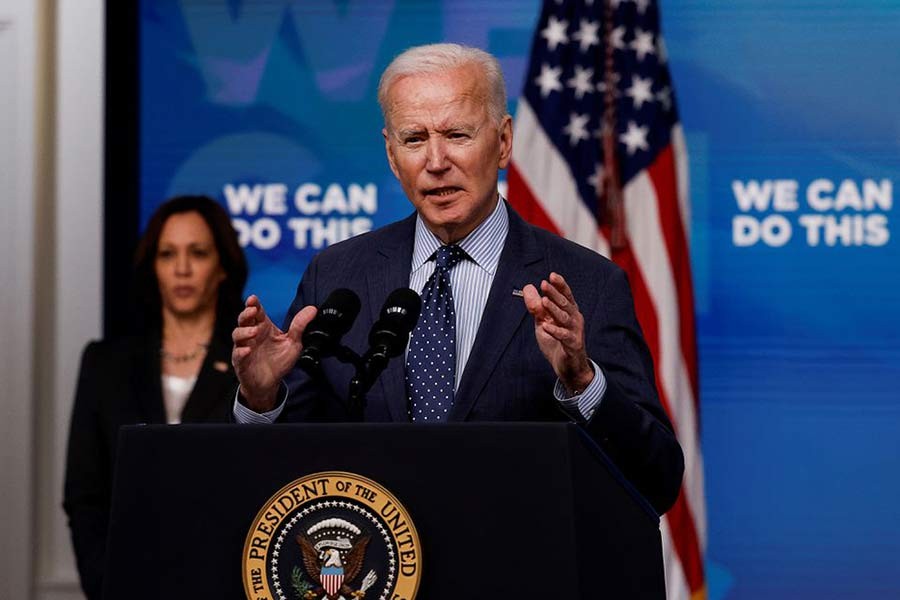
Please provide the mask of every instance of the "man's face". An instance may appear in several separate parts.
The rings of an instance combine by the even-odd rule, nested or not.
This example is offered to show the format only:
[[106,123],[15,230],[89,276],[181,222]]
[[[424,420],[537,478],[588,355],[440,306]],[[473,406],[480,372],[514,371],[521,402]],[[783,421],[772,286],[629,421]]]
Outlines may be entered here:
[[486,219],[496,205],[498,170],[508,166],[512,145],[511,117],[505,116],[499,128],[487,111],[488,96],[481,69],[471,64],[444,72],[402,77],[393,82],[389,90],[389,108],[383,133],[391,169],[400,182],[406,194],[430,230],[445,243],[452,243],[464,237]]

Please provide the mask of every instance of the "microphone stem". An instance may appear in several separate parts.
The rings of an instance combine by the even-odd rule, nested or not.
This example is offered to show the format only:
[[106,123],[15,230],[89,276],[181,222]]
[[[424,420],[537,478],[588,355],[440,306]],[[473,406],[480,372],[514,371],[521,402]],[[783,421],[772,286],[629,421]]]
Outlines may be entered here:
[[386,348],[380,346],[362,357],[355,363],[356,371],[350,382],[349,395],[351,410],[355,411],[360,421],[364,420],[364,415],[366,404],[366,394],[381,373],[387,366],[390,359]]

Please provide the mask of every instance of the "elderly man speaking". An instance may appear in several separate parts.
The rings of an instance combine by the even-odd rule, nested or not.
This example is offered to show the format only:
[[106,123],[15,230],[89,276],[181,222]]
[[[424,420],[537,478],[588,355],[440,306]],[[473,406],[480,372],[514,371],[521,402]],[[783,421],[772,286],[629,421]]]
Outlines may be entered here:
[[349,288],[363,300],[360,321],[347,339],[361,346],[388,292],[407,285],[422,296],[422,313],[405,356],[392,362],[368,394],[363,420],[375,422],[514,421],[572,421],[580,424],[660,513],[665,512],[677,498],[683,471],[683,455],[657,395],[652,361],[635,315],[626,275],[614,264],[594,252],[525,223],[497,193],[498,171],[508,166],[512,148],[512,118],[507,114],[505,86],[497,59],[480,50],[450,43],[413,47],[395,58],[380,78],[378,97],[384,117],[383,133],[388,162],[415,210],[411,217],[327,248],[315,257],[304,274],[282,331],[271,322],[257,297],[250,296],[234,330],[233,364],[241,386],[234,408],[237,422],[309,421],[344,421],[358,418],[346,394],[354,369],[336,361],[323,361],[321,376],[311,377],[297,367],[304,330],[318,313],[315,306],[336,289]]

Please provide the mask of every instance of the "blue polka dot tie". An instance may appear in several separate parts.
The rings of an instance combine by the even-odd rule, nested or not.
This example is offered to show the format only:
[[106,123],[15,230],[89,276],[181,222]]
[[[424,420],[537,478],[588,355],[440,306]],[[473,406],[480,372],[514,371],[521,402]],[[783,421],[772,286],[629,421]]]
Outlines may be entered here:
[[467,255],[458,245],[440,246],[435,255],[436,268],[422,290],[422,314],[412,335],[407,356],[406,383],[412,421],[445,421],[453,402],[456,352],[455,313],[449,271]]

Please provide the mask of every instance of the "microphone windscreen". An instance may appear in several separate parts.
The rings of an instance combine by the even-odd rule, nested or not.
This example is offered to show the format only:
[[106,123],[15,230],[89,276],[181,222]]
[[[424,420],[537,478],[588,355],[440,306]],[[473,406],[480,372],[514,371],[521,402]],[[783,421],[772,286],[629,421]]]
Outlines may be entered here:
[[341,337],[350,330],[360,310],[361,304],[358,295],[350,289],[341,288],[333,291],[319,307],[316,316],[304,332],[304,340],[309,340],[313,336],[319,336],[324,335],[336,342]]
[[409,288],[398,288],[392,292],[387,298],[382,308],[380,318],[395,321],[407,333],[411,332],[418,321],[421,310],[421,299],[418,293]]
[[340,336],[344,335],[349,331],[360,311],[361,303],[356,293],[346,288],[340,288],[333,291],[321,305],[317,316],[334,323],[333,332]]
[[418,321],[421,310],[421,299],[418,293],[408,288],[400,288],[391,292],[384,303],[378,321],[373,327],[369,336],[370,346],[375,347],[380,345],[387,346],[390,355],[397,355],[403,352],[408,341],[408,337]]

